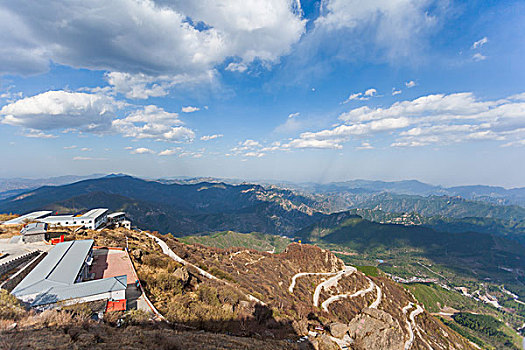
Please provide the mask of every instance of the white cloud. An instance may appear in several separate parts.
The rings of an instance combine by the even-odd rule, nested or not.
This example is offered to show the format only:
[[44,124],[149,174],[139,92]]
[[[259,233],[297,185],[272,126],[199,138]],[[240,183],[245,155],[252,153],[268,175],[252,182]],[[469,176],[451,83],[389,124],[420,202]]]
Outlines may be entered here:
[[157,141],[178,142],[192,142],[196,134],[191,129],[181,126],[182,122],[178,117],[178,113],[170,113],[159,107],[153,105],[149,105],[140,110],[134,111],[125,118],[113,120],[112,124],[113,130],[121,134],[125,137],[130,137],[138,139],[153,139]]
[[64,146],[63,149],[68,150],[69,150],[77,148],[77,147],[76,145],[73,145],[69,146]]
[[83,147],[85,148],[81,148],[80,151],[85,152],[92,151],[92,149],[91,148]]
[[407,82],[406,81],[405,86],[408,88],[412,88],[416,86],[417,85],[415,81],[412,80]]
[[367,150],[374,149],[374,147],[368,142],[362,142],[360,147],[359,145],[357,148],[359,150]]
[[340,115],[339,119],[345,123],[332,128],[315,132],[304,132],[298,137],[282,147],[287,148],[341,148],[342,144],[354,138],[371,137],[380,133],[391,135],[394,139],[391,145],[398,147],[408,147],[423,146],[433,144],[448,144],[471,141],[500,141],[523,138],[525,134],[525,102],[521,101],[522,94],[514,95],[506,99],[490,101],[482,101],[478,99],[471,93],[457,93],[447,95],[443,94],[429,95],[412,100],[396,102],[387,108],[371,108],[367,106],[356,108]]
[[232,148],[232,151],[238,153],[244,151],[252,150],[256,148],[260,148],[261,146],[261,144],[257,141],[250,139],[248,139],[243,142],[239,142],[238,146]]
[[392,90],[392,96],[398,95],[402,93],[402,91],[400,90],[398,90],[394,88]]
[[29,138],[41,138],[46,139],[57,138],[57,136],[55,135],[50,134],[42,132],[42,131],[32,129],[28,129],[30,130],[22,135]]
[[479,53],[475,53],[472,57],[473,60],[476,61],[482,61],[486,59],[487,57]]
[[200,140],[204,141],[208,141],[219,138],[223,137],[223,135],[221,134],[215,134],[211,135],[206,135],[201,137]]
[[192,106],[184,106],[186,107],[182,107],[181,111],[185,113],[190,113],[195,112],[200,110],[200,108]]
[[108,159],[106,158],[99,158],[89,157],[77,156],[72,158],[74,159],[72,160],[77,161],[103,161]]
[[106,73],[105,77],[110,87],[106,88],[98,88],[92,89],[94,93],[102,89],[102,92],[110,92],[113,94],[121,94],[130,99],[146,99],[150,97],[159,97],[166,96],[171,88],[183,84],[186,86],[204,83],[212,84],[216,78],[216,74],[214,70],[209,70],[193,74],[190,74],[186,72],[178,74],[166,75],[154,75],[141,73],[113,72]]
[[439,0],[371,0],[367,1],[353,0],[327,0],[322,2],[321,14],[315,21],[315,26],[313,31],[307,35],[303,41],[304,53],[317,52],[321,49],[329,53],[332,58],[347,60],[357,60],[355,59],[404,62],[417,60],[429,37],[440,25],[440,19],[447,14],[447,2]]
[[134,149],[130,152],[133,154],[151,154],[156,153],[152,150],[144,147],[141,147]]
[[484,37],[479,40],[473,43],[471,48],[474,49],[480,48],[488,42],[488,38],[486,37]]
[[342,143],[346,140],[340,139],[326,139],[322,140],[312,139],[307,139],[299,138],[301,139],[296,139],[287,144],[283,145],[283,148],[297,148],[301,149],[303,148],[324,149],[343,149]]
[[243,63],[238,63],[232,62],[228,64],[228,65],[225,69],[228,71],[234,72],[238,72],[242,73],[246,71],[248,69],[247,65]]
[[4,106],[0,111],[1,123],[11,125],[40,130],[67,129],[74,129],[82,131],[95,133],[100,132],[106,132],[110,126],[116,110],[120,108],[120,104],[110,97],[99,94],[92,94],[77,92],[55,91],[50,91],[30,97],[24,98]]
[[344,101],[341,103],[345,104],[353,100],[359,100],[363,101],[367,100],[372,97],[376,96],[377,92],[378,91],[374,88],[370,88],[366,90],[367,91],[350,94],[348,98]]
[[167,149],[162,151],[157,154],[160,156],[169,156],[174,155],[180,152],[180,148],[175,148],[177,149]]
[[261,152],[258,152],[252,151],[250,152],[246,152],[244,155],[244,156],[249,157],[254,157],[259,158],[265,156],[265,153]]
[[[222,0],[180,1],[150,0],[88,1],[83,0],[34,2],[22,0],[13,2],[3,2],[0,7],[0,72],[28,74],[45,72],[51,62],[72,67],[107,71],[134,75],[124,79],[126,83],[109,82],[131,99],[165,95],[172,83],[169,78],[156,83],[149,78],[163,77],[200,76],[213,70],[226,59],[233,57],[241,64],[247,65],[256,60],[271,64],[290,51],[292,45],[297,42],[305,31],[306,20],[301,18],[301,12],[294,0],[242,1]],[[109,76],[112,81],[116,76]]]
[[373,88],[369,88],[371,89],[366,90],[364,94],[364,96],[370,97],[374,96],[377,92],[377,90]]
[[522,140],[518,140],[506,143],[500,146],[503,147],[522,146],[525,146],[525,139],[520,139]]
[[292,113],[288,115],[288,118],[294,118],[299,116],[301,114],[298,112],[294,113]]

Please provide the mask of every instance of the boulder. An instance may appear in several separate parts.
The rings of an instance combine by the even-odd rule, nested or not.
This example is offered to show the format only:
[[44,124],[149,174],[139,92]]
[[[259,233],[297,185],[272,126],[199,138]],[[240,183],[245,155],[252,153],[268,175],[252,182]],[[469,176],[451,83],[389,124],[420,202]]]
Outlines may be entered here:
[[315,350],[340,350],[340,347],[325,334],[321,334],[311,341],[311,343]]
[[353,345],[354,349],[361,349],[365,350],[372,349],[404,349],[404,335],[400,326],[397,321],[393,319],[391,315],[381,310],[365,308],[362,313],[355,317],[349,324],[349,335],[354,341]]
[[342,323],[334,322],[329,325],[329,329],[331,334],[333,337],[342,339],[349,329],[348,325]]
[[138,261],[141,261],[143,255],[143,251],[140,249],[134,249],[132,252],[133,257]]

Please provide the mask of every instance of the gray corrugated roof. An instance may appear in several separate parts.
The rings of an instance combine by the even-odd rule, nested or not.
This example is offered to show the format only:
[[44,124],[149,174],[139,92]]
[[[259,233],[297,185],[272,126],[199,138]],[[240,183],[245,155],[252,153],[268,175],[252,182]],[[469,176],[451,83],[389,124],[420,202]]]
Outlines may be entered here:
[[91,239],[87,240],[73,241],[60,243],[50,250],[47,255],[16,287],[11,293],[16,296],[33,294],[57,286],[66,286],[74,283],[77,276],[89,251],[95,242]]
[[39,306],[66,300],[71,299],[80,298],[113,291],[125,290],[127,285],[127,275],[83,282],[74,283],[77,276],[81,269],[88,254],[94,243],[92,239],[85,240],[65,242],[57,244],[48,254],[14,289],[11,293],[17,297],[22,298],[25,296],[36,295],[35,299],[32,301],[31,306]]
[[125,290],[127,285],[127,275],[114,277],[77,283],[64,287],[53,287],[38,295],[30,305],[34,307],[71,299],[80,298],[113,291]]
[[89,211],[81,216],[83,218],[95,218],[107,212],[108,210],[109,209],[101,208],[96,208],[98,209],[93,209]]
[[34,212],[28,213],[17,218],[16,218],[3,222],[3,224],[8,225],[21,224],[25,220],[34,220],[43,216],[48,215],[52,213],[51,211],[38,211]]
[[30,223],[25,226],[20,232],[24,235],[39,234],[47,232],[46,231],[46,224],[41,222],[37,222],[39,223]]

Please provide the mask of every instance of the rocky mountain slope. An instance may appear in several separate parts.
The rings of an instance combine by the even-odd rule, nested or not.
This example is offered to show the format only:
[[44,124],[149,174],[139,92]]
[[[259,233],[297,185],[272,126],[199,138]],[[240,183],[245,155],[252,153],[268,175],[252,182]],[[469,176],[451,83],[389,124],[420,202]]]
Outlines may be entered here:
[[[120,341],[121,348],[199,349],[203,346],[221,349],[341,349],[346,347],[352,349],[475,349],[470,343],[424,310],[409,292],[385,276],[368,276],[345,264],[330,252],[311,245],[291,244],[283,253],[274,254],[239,248],[221,249],[181,243],[170,235],[153,235],[149,233],[120,229],[69,233],[68,239],[93,238],[98,246],[123,246],[127,243],[141,282],[153,304],[169,322],[149,321],[140,313],[108,314],[103,324],[88,320],[81,309],[47,312],[38,316],[26,314],[2,296],[0,303],[0,330],[3,343],[12,348],[20,346],[37,348],[110,348]],[[120,328],[115,328],[117,318],[123,319]],[[13,330],[12,323],[17,321],[17,327]]]

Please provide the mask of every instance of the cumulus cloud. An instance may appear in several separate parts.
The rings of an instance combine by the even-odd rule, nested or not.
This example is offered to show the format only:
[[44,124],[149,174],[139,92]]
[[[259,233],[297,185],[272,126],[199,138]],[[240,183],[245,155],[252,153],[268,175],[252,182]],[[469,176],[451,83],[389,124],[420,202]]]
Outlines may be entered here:
[[305,31],[306,20],[302,18],[300,9],[294,0],[243,1],[223,0],[179,1],[149,0],[140,1],[130,0],[106,1],[84,0],[35,2],[27,0],[4,2],[0,5],[0,73],[29,74],[45,72],[51,62],[73,67],[109,71],[108,80],[115,90],[131,98],[144,98],[148,96],[164,96],[174,80],[209,74],[227,58],[235,57],[239,65],[248,65],[256,60],[270,64],[278,61],[281,56],[288,53]]
[[299,116],[301,114],[298,112],[294,113],[292,113],[288,115],[288,118],[294,118]]
[[392,90],[392,96],[398,95],[402,93],[402,91],[400,90],[398,90],[394,88]]
[[140,148],[136,148],[131,151],[132,154],[151,154],[155,153],[154,151],[148,148],[142,147],[138,147]]
[[57,136],[52,134],[45,133],[41,131],[32,129],[30,129],[30,130],[23,134],[23,136],[30,138],[42,138],[46,139],[57,138]]
[[474,49],[480,48],[488,42],[488,38],[486,37],[484,37],[477,41],[476,41],[473,43],[471,48]]
[[124,118],[113,120],[112,125],[113,130],[121,134],[125,137],[131,137],[137,139],[153,139],[157,141],[180,142],[190,142],[194,139],[195,134],[191,129],[181,126],[182,122],[178,117],[178,113],[170,113],[159,107],[153,105],[149,105],[140,110],[135,111]]
[[314,52],[324,51],[329,60],[367,60],[403,63],[417,60],[422,52],[422,48],[426,47],[431,34],[435,32],[444,21],[440,20],[447,15],[447,2],[442,0],[372,0],[368,1],[354,0],[327,0],[321,2],[320,15],[315,21],[315,25],[312,31],[306,35],[299,45],[299,51],[297,55],[307,56]]
[[192,106],[184,106],[186,107],[182,107],[181,111],[184,113],[190,113],[195,112],[200,110],[200,108]]
[[397,147],[408,147],[423,146],[433,144],[447,144],[472,141],[493,141],[518,140],[525,136],[525,102],[521,101],[522,94],[514,95],[506,99],[482,101],[478,99],[471,93],[457,93],[453,94],[439,94],[423,96],[417,99],[397,102],[386,108],[371,108],[367,106],[356,108],[340,115],[339,118],[343,123],[332,128],[315,132],[305,132],[282,147],[287,148],[341,148],[344,143],[356,138],[369,137],[386,132],[395,139],[391,145]]
[[233,152],[238,152],[250,150],[260,147],[261,147],[261,144],[257,141],[250,139],[248,139],[243,142],[239,142],[238,146],[237,146],[233,148],[232,149]]
[[407,82],[406,81],[405,86],[408,88],[412,88],[416,86],[417,85],[415,81],[412,80]]
[[200,140],[204,141],[208,141],[219,138],[223,137],[223,134],[214,134],[212,135],[205,135],[200,138]]
[[225,69],[228,71],[234,72],[238,72],[242,73],[246,71],[248,68],[248,66],[247,65],[243,63],[238,63],[232,62],[228,64],[228,65]]
[[345,104],[353,100],[359,100],[363,101],[367,100],[372,97],[376,96],[377,92],[378,91],[374,88],[370,88],[366,90],[367,91],[350,94],[348,98],[344,101],[341,103]]
[[180,148],[174,148],[176,149],[171,148],[173,149],[167,149],[162,151],[157,154],[160,156],[169,156],[174,155],[180,152]]
[[[114,72],[105,73],[105,77],[110,87],[102,89],[113,94],[121,94],[130,99],[146,99],[150,97],[159,97],[166,96],[173,87],[184,84],[185,86],[203,83],[212,83],[216,80],[215,71],[209,70],[192,74],[184,73],[169,75],[150,75],[142,73]],[[97,92],[101,88],[96,88],[93,92]]]
[[5,124],[40,130],[67,129],[75,129],[87,132],[104,132],[108,130],[117,109],[120,108],[120,104],[110,97],[100,94],[91,94],[79,92],[53,91],[50,91],[33,96],[21,99],[2,107],[0,111],[1,122]]

